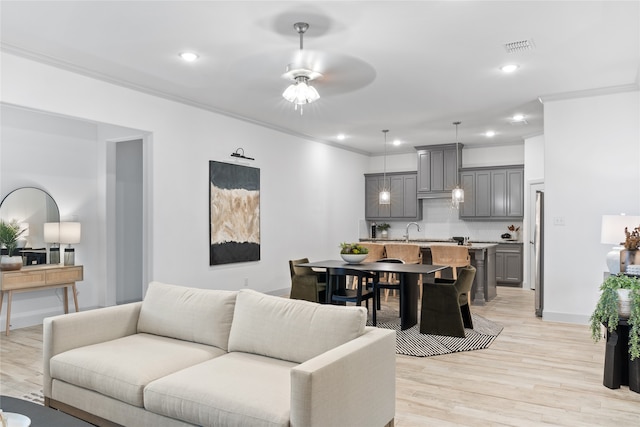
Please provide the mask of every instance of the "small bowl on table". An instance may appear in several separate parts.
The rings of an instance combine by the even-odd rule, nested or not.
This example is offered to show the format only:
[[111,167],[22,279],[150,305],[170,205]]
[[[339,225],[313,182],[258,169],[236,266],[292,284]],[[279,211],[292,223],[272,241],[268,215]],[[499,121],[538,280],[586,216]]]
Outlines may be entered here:
[[367,254],[343,254],[341,253],[340,255],[345,262],[349,264],[358,264],[362,262],[367,256]]

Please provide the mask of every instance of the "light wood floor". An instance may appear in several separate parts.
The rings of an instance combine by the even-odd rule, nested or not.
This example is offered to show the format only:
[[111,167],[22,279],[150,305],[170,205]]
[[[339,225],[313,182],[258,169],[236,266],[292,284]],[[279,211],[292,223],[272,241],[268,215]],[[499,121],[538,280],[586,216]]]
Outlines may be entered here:
[[[499,287],[497,298],[485,306],[472,306],[472,311],[502,324],[505,328],[489,349],[425,358],[397,356],[396,426],[571,426],[640,426],[640,394],[632,392],[625,386],[615,391],[602,386],[604,355],[604,342],[593,344],[587,326],[544,322],[534,316],[534,293],[528,290]],[[0,336],[0,394],[18,397],[32,397],[42,389],[42,339],[40,326],[12,330],[10,337]],[[397,301],[390,297],[388,305],[397,307]]]

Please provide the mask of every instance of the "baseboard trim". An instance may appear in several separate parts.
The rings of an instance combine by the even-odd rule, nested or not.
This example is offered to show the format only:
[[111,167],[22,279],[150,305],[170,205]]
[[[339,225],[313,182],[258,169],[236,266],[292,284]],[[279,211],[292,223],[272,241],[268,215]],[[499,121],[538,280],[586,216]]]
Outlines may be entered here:
[[588,325],[589,323],[590,316],[586,315],[570,314],[566,313],[550,312],[544,309],[542,317],[543,321],[563,323],[577,324],[584,325]]

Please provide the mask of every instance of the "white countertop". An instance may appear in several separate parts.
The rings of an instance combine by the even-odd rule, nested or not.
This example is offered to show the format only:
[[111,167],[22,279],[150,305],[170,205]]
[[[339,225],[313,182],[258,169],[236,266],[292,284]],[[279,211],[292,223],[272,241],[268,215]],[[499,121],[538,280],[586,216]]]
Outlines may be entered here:
[[[366,241],[378,243],[404,243],[418,245],[424,248],[429,248],[433,245],[441,245],[454,246],[458,243],[449,241],[435,240],[412,239],[407,242],[403,239],[377,239],[360,239],[360,241]],[[477,249],[479,250],[497,246],[497,243],[485,242],[472,242],[464,246],[472,250]],[[513,243],[522,243],[520,242],[510,242]]]

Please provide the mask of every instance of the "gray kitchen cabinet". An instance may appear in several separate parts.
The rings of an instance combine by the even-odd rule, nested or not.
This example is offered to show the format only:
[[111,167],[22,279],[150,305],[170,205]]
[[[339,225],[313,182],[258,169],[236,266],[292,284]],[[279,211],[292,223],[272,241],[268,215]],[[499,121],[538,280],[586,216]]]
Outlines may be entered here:
[[498,244],[496,251],[496,280],[498,284],[513,286],[522,286],[523,276],[523,257],[522,252],[523,248],[521,243],[513,243],[509,244]]
[[461,174],[461,185],[465,192],[465,200],[461,206],[459,215],[461,219],[484,219],[491,220],[522,219],[524,215],[524,185],[523,166],[518,165],[514,166],[492,167],[462,169]]
[[[365,174],[365,220],[422,220],[422,210],[417,198],[417,172],[394,172],[386,174],[386,182],[384,179],[384,174]],[[386,183],[386,188],[389,188],[392,202],[388,205],[380,205],[378,197],[385,181]]]
[[459,169],[459,166],[462,162],[462,150],[463,144],[449,144],[422,146],[416,146],[418,166],[417,185],[418,198],[440,198],[449,197],[451,191],[456,187]]
[[464,201],[461,205],[459,213],[460,218],[478,218],[491,219],[491,173],[487,170],[466,170],[461,173],[461,187],[464,191]]

